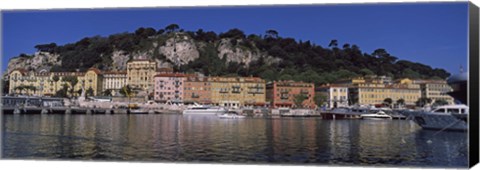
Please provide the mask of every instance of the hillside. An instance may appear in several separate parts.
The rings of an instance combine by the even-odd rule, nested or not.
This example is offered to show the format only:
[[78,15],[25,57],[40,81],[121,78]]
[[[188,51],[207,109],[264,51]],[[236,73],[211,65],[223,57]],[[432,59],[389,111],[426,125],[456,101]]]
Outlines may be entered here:
[[309,41],[298,41],[292,38],[282,37],[274,30],[267,30],[265,35],[246,35],[240,29],[232,29],[220,34],[200,29],[196,31],[185,31],[175,24],[171,24],[163,29],[156,30],[152,28],[139,28],[133,33],[126,33],[114,34],[107,37],[96,36],[84,38],[77,42],[58,46],[54,43],[37,45],[38,52],[32,55],[22,54],[11,59],[8,64],[7,73],[16,68],[24,68],[31,71],[49,70],[54,71],[83,71],[91,67],[95,67],[104,70],[125,70],[127,61],[133,59],[151,59],[157,61],[159,67],[173,67],[176,71],[187,72],[197,72],[212,76],[236,75],[245,76],[259,76],[267,80],[292,79],[320,84],[332,82],[339,79],[362,75],[372,74],[393,76],[395,78],[425,78],[444,79],[451,74],[442,69],[434,68],[424,64],[401,60],[391,55],[384,49],[378,49],[370,53],[363,53],[357,45],[344,44],[340,46],[335,39],[326,47],[314,44]]

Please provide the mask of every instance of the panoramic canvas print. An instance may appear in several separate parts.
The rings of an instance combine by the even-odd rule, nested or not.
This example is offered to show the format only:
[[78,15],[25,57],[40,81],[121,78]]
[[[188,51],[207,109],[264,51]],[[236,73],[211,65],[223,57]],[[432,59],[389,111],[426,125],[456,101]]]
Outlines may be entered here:
[[196,163],[275,164],[334,166],[431,167],[468,168],[468,118],[467,92],[468,2],[453,2],[448,3],[363,4],[325,5],[178,7],[74,10],[18,10],[2,11],[2,104],[1,159],[30,160],[63,160]]

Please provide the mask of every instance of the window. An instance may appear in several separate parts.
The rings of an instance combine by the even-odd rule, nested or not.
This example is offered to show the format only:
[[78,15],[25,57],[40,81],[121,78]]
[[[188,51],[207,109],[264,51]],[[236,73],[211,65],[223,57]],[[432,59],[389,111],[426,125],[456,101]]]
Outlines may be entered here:
[[460,113],[458,109],[447,109],[447,112],[450,113]]

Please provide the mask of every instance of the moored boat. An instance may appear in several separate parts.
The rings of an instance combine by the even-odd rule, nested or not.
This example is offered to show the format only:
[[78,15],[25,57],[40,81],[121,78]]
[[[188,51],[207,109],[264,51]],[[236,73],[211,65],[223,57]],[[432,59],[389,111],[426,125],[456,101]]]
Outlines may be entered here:
[[224,119],[239,119],[244,118],[247,116],[241,115],[240,116],[237,112],[233,111],[228,111],[228,112],[217,115],[219,118]]
[[183,112],[183,114],[188,115],[197,115],[195,114],[204,115],[209,115],[222,114],[227,112],[227,110],[226,109],[222,107],[218,107],[206,105],[202,105],[196,104],[188,107]]
[[392,116],[386,114],[384,111],[381,110],[373,113],[361,114],[360,117],[362,119],[375,120],[379,120],[392,119]]
[[464,105],[449,105],[443,106],[438,107],[432,111],[426,112],[422,112],[415,114],[413,121],[424,129],[441,130],[464,131],[468,130],[468,125],[466,121],[462,121],[465,119],[460,119],[457,117],[468,117],[468,106]]
[[127,113],[130,114],[148,114],[149,112],[150,111],[144,108],[142,108],[135,104],[131,104],[127,107],[129,108]]

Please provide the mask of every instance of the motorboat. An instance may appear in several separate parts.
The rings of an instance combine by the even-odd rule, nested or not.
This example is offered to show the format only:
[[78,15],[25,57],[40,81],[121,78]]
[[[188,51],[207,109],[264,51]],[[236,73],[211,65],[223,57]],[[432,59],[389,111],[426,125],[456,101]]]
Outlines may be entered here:
[[469,110],[468,106],[462,104],[460,105],[450,105],[442,106],[438,107],[431,111],[426,112],[422,112],[415,114],[413,119],[415,123],[422,127],[424,129],[441,130],[464,131],[468,130],[468,125],[466,121],[464,121],[468,116]]
[[217,115],[219,118],[224,119],[239,119],[244,118],[247,116],[241,115],[240,116],[237,112],[233,111],[228,111],[228,112]]
[[[420,126],[424,129],[444,130],[459,131],[466,131],[468,128],[468,124],[467,120],[469,113],[469,106],[462,104],[455,105],[451,105],[441,106],[436,108],[431,111],[413,112],[408,116],[413,117],[414,122]],[[467,98],[468,90],[467,86],[468,82],[468,72],[464,72],[452,76],[447,79],[447,83],[452,87],[453,91],[448,93],[451,96],[462,103],[467,103]]]
[[126,112],[129,114],[147,114],[150,112],[147,109],[139,107],[138,105],[134,104],[129,104],[128,106],[129,110]]
[[315,115],[313,110],[307,109],[291,109],[287,112],[284,112],[279,115],[282,117],[308,117],[313,116]]
[[378,120],[392,119],[392,116],[386,114],[384,111],[381,110],[373,113],[361,114],[360,117],[361,119]]
[[197,114],[208,115],[222,114],[227,113],[227,109],[226,109],[222,107],[206,105],[193,104],[195,105],[189,106],[183,112],[183,114],[188,115],[193,115]]

